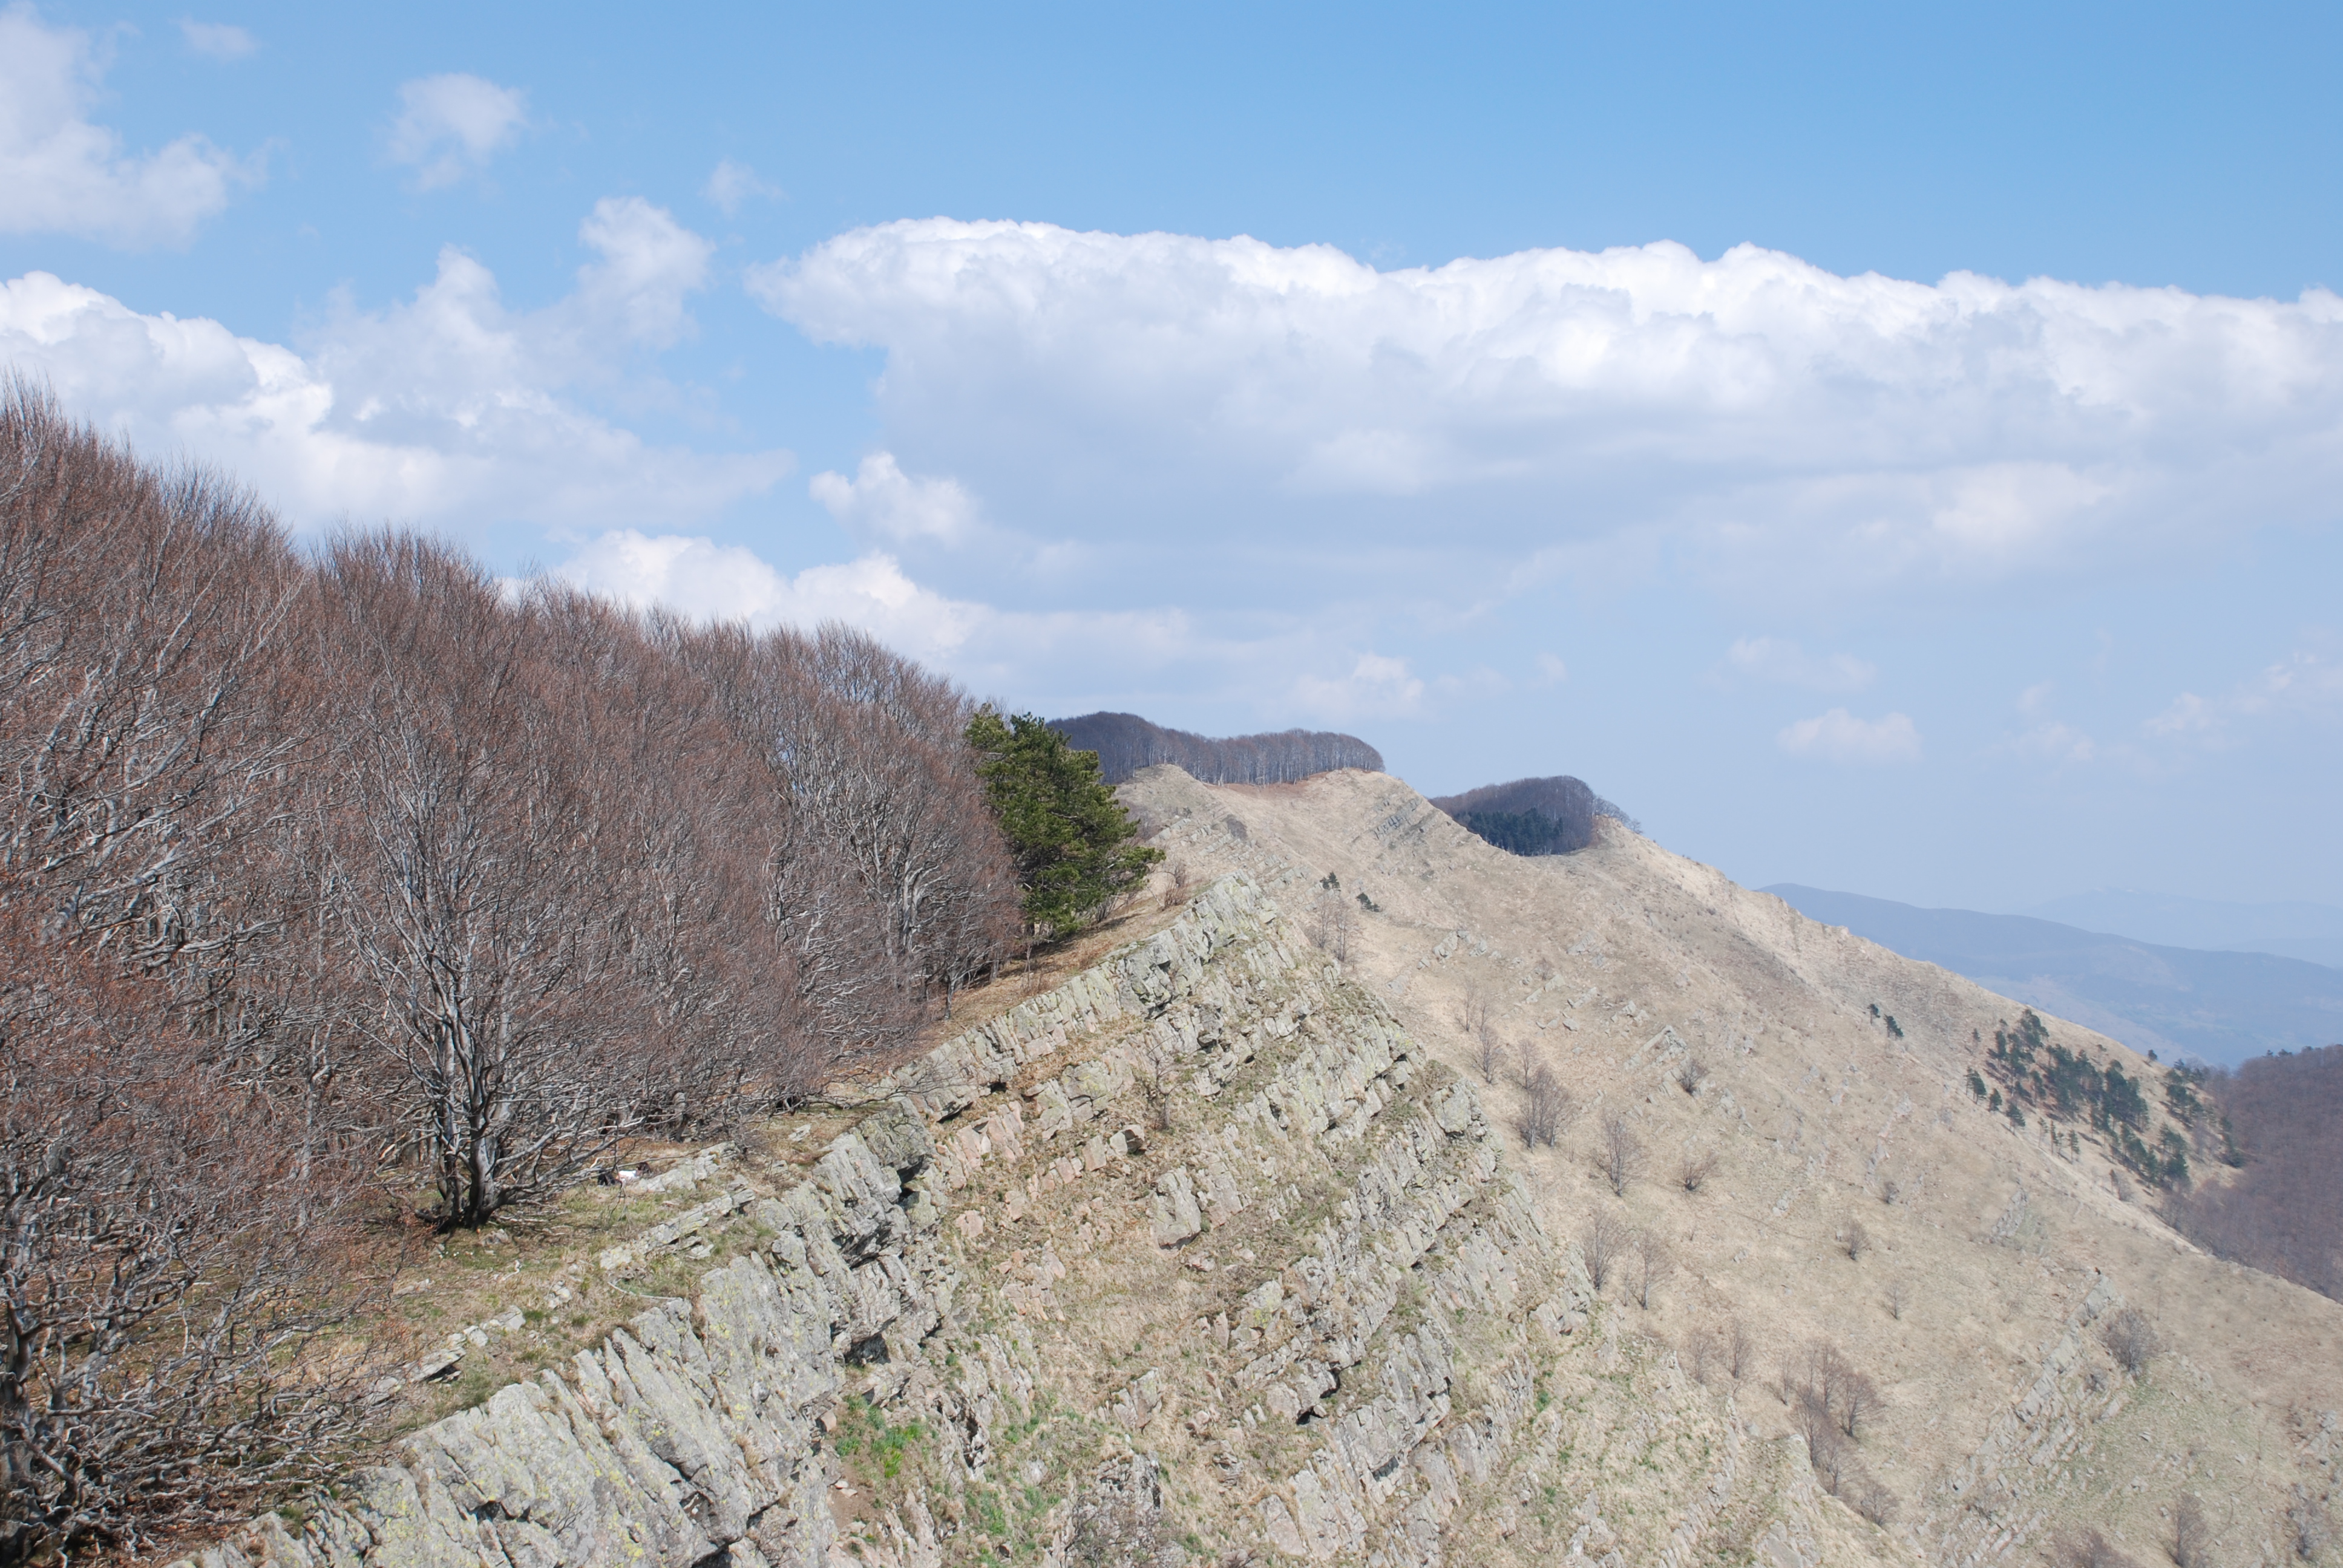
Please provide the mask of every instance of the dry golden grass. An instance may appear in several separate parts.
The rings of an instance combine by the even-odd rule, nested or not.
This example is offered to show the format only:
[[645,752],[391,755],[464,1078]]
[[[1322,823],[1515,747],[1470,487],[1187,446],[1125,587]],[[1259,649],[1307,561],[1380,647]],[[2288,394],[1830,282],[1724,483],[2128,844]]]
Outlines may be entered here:
[[[2038,1549],[2062,1517],[2098,1526],[2145,1559],[2183,1490],[2205,1494],[2225,1554],[2272,1538],[2294,1486],[2334,1487],[2334,1458],[2318,1444],[2321,1420],[2343,1404],[2343,1307],[2284,1282],[2201,1255],[2138,1202],[2119,1200],[2106,1149],[2086,1128],[2075,1157],[1979,1107],[1963,1081],[1999,1020],[2016,1020],[2019,1005],[1803,916],[1611,824],[1600,844],[1570,857],[1522,860],[1473,839],[1394,779],[1345,771],[1284,787],[1211,789],[1160,769],[1124,788],[1154,818],[1193,825],[1166,839],[1204,876],[1235,867],[1295,873],[1272,893],[1298,918],[1327,872],[1383,907],[1358,921],[1349,970],[1387,998],[1423,1044],[1478,1082],[1466,1001],[1483,997],[1509,1048],[1525,1042],[1561,1073],[1578,1113],[1555,1149],[1509,1149],[1564,1234],[1605,1208],[1666,1238],[1679,1265],[1642,1310],[1615,1281],[1609,1293],[1631,1332],[1677,1348],[1740,1320],[1758,1352],[1738,1391],[1742,1411],[1762,1431],[1787,1434],[1792,1412],[1777,1392],[1781,1362],[1819,1338],[1838,1345],[1881,1385],[1887,1402],[1861,1446],[1871,1470],[1903,1499],[1905,1525],[1948,1529],[1961,1509],[1946,1486],[2036,1372],[2098,1272],[2156,1321],[2168,1348],[2081,1452],[2020,1478],[2039,1520],[2006,1553]],[[1602,1121],[1623,1114],[1646,1151],[1643,1176],[1614,1199],[1597,1166]],[[2155,1080],[2161,1072],[2112,1040],[2054,1020],[2055,1038]],[[1510,1121],[1522,1099],[1517,1078],[1483,1092],[1493,1121]],[[1719,1156],[1696,1193],[1674,1178],[1686,1150]],[[1666,1030],[1700,1057],[1708,1077],[1687,1094]],[[2021,1185],[2029,1200],[2013,1235],[1990,1239]],[[2092,1338],[2084,1375],[2114,1376],[2111,1357]],[[1840,1239],[1857,1221],[1873,1245],[1855,1261]],[[1232,813],[1248,825],[1242,841],[1209,826]],[[1875,1002],[1904,1026],[1897,1040],[1869,1011]]]

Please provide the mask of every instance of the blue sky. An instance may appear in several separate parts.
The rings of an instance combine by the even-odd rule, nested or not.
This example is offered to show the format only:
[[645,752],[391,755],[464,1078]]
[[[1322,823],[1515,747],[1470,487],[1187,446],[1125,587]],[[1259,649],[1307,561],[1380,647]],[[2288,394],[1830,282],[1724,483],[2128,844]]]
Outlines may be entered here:
[[2343,315],[2333,7],[1860,7],[709,8],[680,21],[632,7],[169,8],[53,4],[0,8],[0,356],[143,447],[233,467],[305,533],[348,518],[442,530],[506,570],[547,566],[613,593],[764,620],[842,615],[1017,706],[1059,714],[1111,706],[1211,733],[1301,724],[1354,729],[1427,791],[1570,770],[1639,813],[1657,839],[1754,885],[1785,879],[1926,903],[2008,910],[2109,883],[2198,898],[2335,900],[2343,851],[2330,806],[2343,750]]

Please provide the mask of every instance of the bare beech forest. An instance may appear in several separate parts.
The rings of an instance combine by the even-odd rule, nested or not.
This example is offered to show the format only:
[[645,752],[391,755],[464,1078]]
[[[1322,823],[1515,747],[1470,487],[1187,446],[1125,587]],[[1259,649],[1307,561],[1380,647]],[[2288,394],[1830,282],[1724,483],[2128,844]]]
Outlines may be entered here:
[[1382,771],[1385,763],[1377,749],[1348,734],[1296,730],[1217,739],[1165,728],[1133,714],[1101,712],[1050,723],[1074,748],[1097,753],[1107,783],[1121,783],[1142,768],[1165,763],[1176,765],[1204,784],[1266,784],[1295,781],[1318,773],[1346,768]]
[[2236,1068],[2199,1076],[2197,1083],[2217,1110],[2227,1163],[2238,1167],[2234,1177],[2176,1194],[2167,1207],[2175,1226],[2217,1254],[2276,1274],[2343,1301],[2343,1045],[2250,1059]]
[[1595,840],[1595,818],[1606,816],[1638,832],[1641,826],[1618,807],[1598,796],[1583,781],[1570,775],[1517,780],[1480,787],[1459,795],[1433,798],[1430,803],[1493,846],[1524,857],[1573,853]]
[[18,385],[0,403],[0,1563],[132,1545],[156,1529],[234,1515],[261,1492],[318,1472],[354,1425],[364,1368],[337,1332],[377,1278],[385,1229],[468,1226],[562,1190],[630,1135],[700,1136],[790,1101],[854,1056],[900,1049],[950,989],[996,962],[1020,929],[1017,876],[962,739],[971,707],[960,690],[852,631],[751,633],[625,613],[554,584],[502,585],[461,554],[411,535],[350,532],[305,555],[249,495],[205,473],[146,466]]

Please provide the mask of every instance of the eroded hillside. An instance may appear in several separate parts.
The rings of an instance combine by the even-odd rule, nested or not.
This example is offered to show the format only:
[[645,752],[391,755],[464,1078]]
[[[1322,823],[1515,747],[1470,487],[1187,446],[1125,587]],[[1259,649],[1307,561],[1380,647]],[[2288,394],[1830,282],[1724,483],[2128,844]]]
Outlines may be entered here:
[[[2332,1561],[2317,1539],[2338,1460],[2336,1304],[2197,1253],[2118,1191],[2105,1135],[1990,1109],[1966,1081],[2010,1003],[1850,938],[1619,830],[1574,856],[1523,860],[1490,849],[1390,778],[1347,772],[1290,787],[1209,789],[1165,769],[1125,788],[1171,856],[1150,896],[1155,929],[880,1080],[659,1181],[720,1181],[723,1192],[563,1271],[585,1298],[648,1297],[645,1309],[590,1349],[561,1351],[519,1312],[504,1331],[540,1370],[404,1437],[327,1498],[288,1506],[203,1558],[207,1568],[658,1563],[661,1568],[1133,1564],[1947,1563]],[[1543,1063],[1571,1101],[1551,1143],[1523,1147],[1524,1081]],[[2049,1040],[2146,1083],[2147,1064],[2052,1020]],[[448,1387],[455,1336],[397,1398]],[[1487,1082],[1472,1017],[1505,1050]]]
[[[1600,1214],[1665,1240],[1673,1264],[1639,1306],[1624,1269],[1607,1292],[1623,1337],[1731,1392],[1754,1435],[1785,1435],[1799,1417],[1785,1397],[1825,1344],[1877,1385],[1854,1457],[1893,1502],[1892,1535],[1926,1559],[1948,1563],[2050,1561],[2059,1543],[2089,1529],[2141,1562],[2170,1560],[2183,1499],[2197,1498],[2215,1563],[2336,1561],[2318,1541],[2343,1455],[2343,1309],[2308,1291],[2200,1254],[2161,1223],[2089,1119],[2017,1125],[1969,1085],[2019,1007],[1942,970],[1902,959],[1614,827],[1578,855],[1525,860],[1491,849],[1388,776],[1344,771],[1291,786],[1206,788],[1166,768],[1140,776],[1122,790],[1192,876],[1248,869],[1325,941],[1431,1056],[1480,1085],[1476,1016],[1484,1010],[1507,1056],[1484,1091],[1489,1120],[1511,1130],[1524,1108],[1519,1046],[1553,1067],[1575,1112],[1553,1148],[1510,1145],[1549,1234],[1581,1237]],[[2052,1019],[2048,1038],[2068,1052],[2153,1087],[2157,1070],[2112,1041]],[[2136,1378],[2116,1363],[2109,1323],[2135,1309],[2158,1348]],[[1623,1197],[1602,1169],[1614,1116],[1634,1141]],[[2146,1147],[2168,1147],[2169,1112],[2158,1102],[2143,1123]]]
[[[697,1234],[711,1262],[689,1296],[658,1302],[605,1342],[409,1435],[324,1503],[274,1514],[204,1560],[213,1565],[603,1564],[1249,1563],[1861,1563],[1903,1560],[1898,1545],[1820,1493],[1799,1443],[1752,1429],[1730,1391],[1704,1388],[1587,1278],[1580,1254],[1507,1161],[1473,1087],[1421,1049],[1383,1002],[1309,945],[1249,876],[1204,886],[1165,928],[854,1095],[864,1110],[799,1182],[776,1196],[727,1196]],[[646,1251],[673,1245],[673,1222],[599,1258],[614,1279],[648,1281]]]

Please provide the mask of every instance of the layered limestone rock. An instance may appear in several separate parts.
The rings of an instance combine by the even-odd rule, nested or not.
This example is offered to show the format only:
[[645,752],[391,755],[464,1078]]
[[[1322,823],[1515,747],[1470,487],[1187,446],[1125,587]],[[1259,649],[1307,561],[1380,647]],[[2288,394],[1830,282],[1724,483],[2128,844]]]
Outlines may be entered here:
[[746,1201],[757,1244],[705,1272],[694,1299],[660,1302],[600,1346],[412,1435],[295,1523],[275,1514],[202,1558],[204,1568],[622,1564],[682,1568],[991,1563],[1688,1563],[1720,1557],[1787,1564],[1891,1559],[1894,1550],[1816,1491],[1801,1452],[1751,1437],[1729,1399],[1699,1387],[1596,1296],[1574,1245],[1547,1232],[1467,1084],[1421,1054],[1382,1002],[1301,941],[1252,879],[1233,874],[1203,890],[1170,928],[944,1046],[876,1089],[871,1111],[783,1196]]

